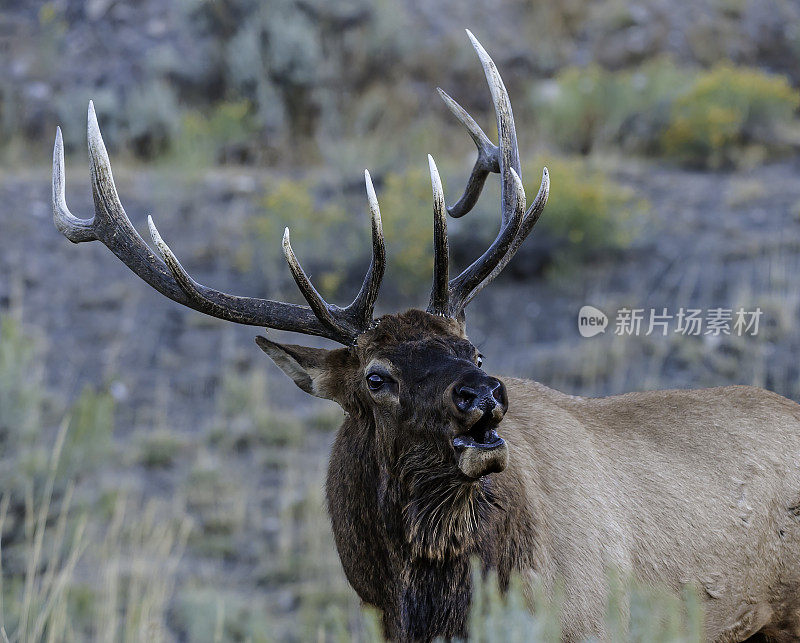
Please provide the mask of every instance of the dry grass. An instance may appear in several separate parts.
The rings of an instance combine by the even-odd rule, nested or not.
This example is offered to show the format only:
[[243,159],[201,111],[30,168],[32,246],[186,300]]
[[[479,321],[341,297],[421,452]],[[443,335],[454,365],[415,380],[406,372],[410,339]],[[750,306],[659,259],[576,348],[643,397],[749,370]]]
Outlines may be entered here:
[[[73,516],[75,484],[68,482],[59,498],[57,511],[53,505],[58,470],[69,422],[65,420],[60,425],[52,451],[46,481],[40,497],[35,501],[31,482],[25,497],[24,541],[15,545],[23,550],[24,572],[19,576],[0,569],[0,623],[6,641],[23,643],[45,641],[147,641],[168,639],[167,613],[177,571],[191,523],[188,517],[172,510],[166,516],[156,503],[149,502],[143,507],[121,498],[115,503],[110,521],[106,525],[83,510]],[[12,497],[5,493],[0,502],[0,534],[4,533]]]

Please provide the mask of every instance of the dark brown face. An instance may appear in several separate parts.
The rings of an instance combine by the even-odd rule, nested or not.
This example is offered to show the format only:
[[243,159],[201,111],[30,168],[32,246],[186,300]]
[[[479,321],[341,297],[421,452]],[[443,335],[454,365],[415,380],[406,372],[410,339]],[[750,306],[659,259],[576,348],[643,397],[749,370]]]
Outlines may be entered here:
[[351,415],[366,413],[372,414],[379,439],[389,459],[413,449],[441,454],[442,465],[455,465],[468,480],[504,470],[508,460],[508,447],[502,437],[501,422],[508,408],[507,393],[502,381],[482,371],[482,356],[466,337],[461,323],[416,310],[396,315],[387,315],[352,348],[332,351],[278,345],[261,338],[258,343],[289,376],[307,392],[339,402]]
[[394,437],[393,442],[401,446],[416,443],[436,442],[441,447],[443,443],[463,474],[472,480],[506,468],[508,453],[507,445],[498,432],[498,427],[508,407],[507,391],[500,380],[487,374],[481,369],[482,357],[466,338],[446,334],[397,343],[388,348],[379,347],[370,354],[363,367],[363,384],[379,430]]

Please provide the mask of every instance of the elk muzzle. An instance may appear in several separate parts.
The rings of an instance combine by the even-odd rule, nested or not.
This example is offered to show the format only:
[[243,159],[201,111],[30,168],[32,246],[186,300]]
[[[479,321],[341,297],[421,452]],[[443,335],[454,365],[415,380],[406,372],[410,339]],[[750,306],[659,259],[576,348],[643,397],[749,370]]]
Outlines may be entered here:
[[476,479],[488,474],[504,470],[508,462],[508,448],[506,443],[498,434],[496,430],[507,410],[508,404],[506,389],[501,381],[476,369],[463,375],[450,389],[450,396],[455,418],[461,429],[453,439],[453,446],[458,457],[458,468],[469,478]]

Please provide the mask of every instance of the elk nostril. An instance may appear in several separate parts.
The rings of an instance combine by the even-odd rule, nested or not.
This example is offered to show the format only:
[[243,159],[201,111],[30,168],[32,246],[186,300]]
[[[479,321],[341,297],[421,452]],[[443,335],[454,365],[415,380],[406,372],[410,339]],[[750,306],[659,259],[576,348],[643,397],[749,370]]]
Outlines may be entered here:
[[481,374],[481,378],[472,378],[477,381],[462,382],[454,386],[451,394],[454,405],[461,413],[470,413],[475,410],[479,410],[484,414],[490,414],[501,419],[507,408],[507,398],[504,385],[501,381]]
[[471,408],[478,395],[475,390],[467,386],[459,386],[454,389],[453,394],[455,404],[460,410],[465,411]]

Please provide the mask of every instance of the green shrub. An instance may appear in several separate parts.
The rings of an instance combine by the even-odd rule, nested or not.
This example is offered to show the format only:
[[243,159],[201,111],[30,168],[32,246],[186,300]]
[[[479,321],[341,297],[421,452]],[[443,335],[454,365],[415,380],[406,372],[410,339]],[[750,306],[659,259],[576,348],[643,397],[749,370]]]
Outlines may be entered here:
[[[47,478],[50,464],[49,449],[43,445],[42,438],[50,434],[48,420],[43,412],[46,402],[53,403],[43,392],[41,375],[38,369],[39,350],[35,341],[23,335],[18,325],[9,318],[3,318],[0,322],[0,487],[19,501],[26,493],[38,490]],[[61,433],[68,428],[63,446],[59,448],[58,469],[54,474],[52,494],[60,498],[69,479],[83,477],[103,464],[112,450],[112,434],[114,422],[114,401],[107,392],[96,392],[86,387],[62,423]]]
[[229,537],[240,532],[246,520],[246,496],[240,485],[216,462],[210,460],[197,463],[189,473],[185,482],[185,490],[186,504],[197,524],[197,529],[192,534],[192,544],[202,547],[210,545],[212,550],[218,550],[220,543],[225,543],[224,551],[232,550],[234,543]]
[[586,154],[599,144],[612,140],[629,106],[629,89],[617,74],[605,70],[594,64],[584,68],[567,68],[556,76],[556,89],[550,99],[543,103],[540,116],[545,134],[562,149],[567,152]]
[[179,27],[195,58],[203,61],[203,65],[192,65],[173,54],[162,68],[169,76],[183,78],[197,87],[200,101],[209,97],[208,86],[214,87],[214,94],[245,97],[253,106],[253,115],[270,146],[278,148],[280,161],[316,158],[318,133],[341,132],[349,116],[359,108],[364,94],[372,84],[391,88],[410,78],[408,72],[398,74],[400,81],[381,61],[392,59],[426,70],[436,64],[436,57],[424,56],[426,43],[412,27],[415,22],[403,6],[386,0],[351,0],[341,3],[312,0],[301,3],[290,0],[230,0],[223,3],[183,2]]
[[177,598],[174,617],[175,625],[188,641],[199,643],[217,643],[223,641],[249,641],[253,643],[266,643],[273,640],[270,620],[264,613],[264,606],[258,598],[245,594],[210,586],[208,587],[187,587],[181,590]]
[[718,167],[736,162],[738,151],[744,146],[751,144],[773,145],[781,127],[789,124],[800,104],[800,92],[793,88],[785,77],[767,74],[752,68],[735,68],[725,63],[699,75],[689,90],[673,103],[669,125],[663,135],[662,145],[665,153],[686,164],[709,167]]
[[779,148],[800,103],[800,93],[792,87],[786,77],[766,73],[756,69],[721,64],[705,72],[679,68],[667,59],[656,59],[634,70],[613,72],[595,65],[579,68],[568,68],[557,75],[554,82],[533,97],[543,136],[567,152],[586,154],[600,147],[621,146],[624,150],[666,156],[688,165],[706,167],[715,167],[735,163],[747,146],[761,145],[762,156]]
[[216,163],[223,164],[253,161],[258,149],[259,129],[253,117],[251,103],[246,100],[228,102],[223,101],[206,110],[194,109],[185,111],[182,116],[179,131],[170,161],[179,163],[184,166],[201,165]]
[[614,137],[614,142],[619,144],[625,151],[655,155],[661,154],[660,145],[660,135],[668,125],[671,107],[676,98],[691,84],[694,74],[693,70],[676,66],[669,58],[662,57],[644,64],[623,74],[623,82],[627,89],[624,98],[627,102],[627,107],[624,111],[624,117],[618,119],[619,128]]
[[[369,248],[364,227],[347,215],[335,196],[325,207],[314,210],[312,181],[285,179],[273,184],[263,202],[265,212],[250,223],[255,234],[248,245],[251,255],[246,262],[265,267],[266,291],[276,293],[286,286],[296,295],[287,271],[278,272],[274,269],[281,264],[279,241],[286,222],[292,222],[292,243],[302,263],[323,295],[347,300],[359,285],[368,261]],[[624,249],[630,245],[638,233],[638,215],[648,210],[648,203],[583,159],[546,155],[522,163],[528,169],[548,165],[551,177],[551,192],[545,212],[539,224],[556,242],[558,259],[562,265],[581,263],[601,251]],[[429,172],[418,164],[384,176],[376,185],[387,249],[387,272],[381,291],[385,297],[417,298],[429,288],[432,272],[432,199]],[[467,224],[451,221],[454,243],[451,252],[455,255],[465,249],[467,253],[487,247],[497,230],[497,200],[491,195],[497,185],[495,174]],[[456,191],[444,190],[449,203],[457,198]],[[527,193],[531,201],[538,187],[529,183]],[[459,264],[475,258],[471,256],[455,259]]]
[[661,58],[648,63],[633,71],[612,72],[595,65],[568,68],[559,73],[549,91],[541,91],[534,99],[544,136],[566,152],[586,154],[597,148],[614,144],[623,144],[630,149],[650,151],[668,119],[669,106],[691,79],[690,73],[675,66],[669,59]]
[[[557,259],[562,263],[580,263],[603,251],[612,251],[627,248],[637,236],[639,229],[639,215],[647,211],[649,204],[645,199],[637,198],[633,190],[615,182],[602,171],[581,159],[543,157],[526,164],[527,168],[548,165],[551,181],[551,189],[547,205],[541,219],[537,225],[555,237],[559,249]],[[530,186],[529,193],[533,199],[534,187]]]
[[499,590],[497,576],[493,571],[483,576],[477,562],[473,560],[473,593],[469,616],[469,640],[478,643],[490,643],[494,641],[522,642],[527,641],[556,641],[561,639],[560,600],[548,601],[541,587],[535,586],[529,589],[527,597],[522,578],[517,574],[512,577],[508,590],[503,595]]
[[180,133],[181,125],[181,114],[173,91],[169,85],[163,82],[154,82],[149,87],[133,92],[126,106],[127,123],[127,137],[133,152],[140,158],[150,159],[166,153],[174,144]]

